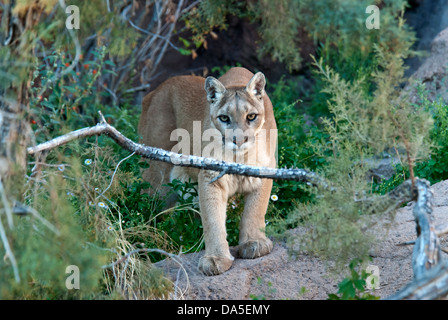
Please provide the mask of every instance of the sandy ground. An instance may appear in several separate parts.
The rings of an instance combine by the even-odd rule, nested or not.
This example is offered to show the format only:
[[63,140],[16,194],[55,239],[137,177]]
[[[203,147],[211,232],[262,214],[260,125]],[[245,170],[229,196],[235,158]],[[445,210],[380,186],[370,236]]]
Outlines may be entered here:
[[[197,270],[197,262],[203,252],[194,253],[182,256],[181,261],[184,269],[179,268],[179,264],[171,260],[167,260],[157,263],[175,283],[178,287],[173,298],[184,299],[252,299],[256,298],[273,299],[327,299],[329,293],[337,293],[337,285],[343,277],[330,273],[324,262],[317,258],[305,255],[300,255],[295,258],[290,258],[285,243],[276,241],[273,250],[269,255],[254,260],[236,259],[230,270],[218,276],[206,277]],[[380,276],[380,288],[371,293],[382,298],[388,297],[406,285],[413,277],[411,262],[413,246],[396,246],[399,243],[415,239],[415,224],[412,213],[413,203],[398,210],[395,221],[388,233],[371,252],[373,259],[371,263],[379,268]],[[448,180],[432,186],[434,194],[434,209],[433,213],[435,225],[448,223]],[[440,238],[442,247],[447,246],[448,236]],[[236,256],[236,247],[232,249]],[[186,279],[185,272],[189,274]]]

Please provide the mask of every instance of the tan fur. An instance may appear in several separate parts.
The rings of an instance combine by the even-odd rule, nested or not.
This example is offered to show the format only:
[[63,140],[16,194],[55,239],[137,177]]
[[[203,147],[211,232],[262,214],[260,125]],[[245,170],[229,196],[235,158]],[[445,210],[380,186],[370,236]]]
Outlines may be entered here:
[[[169,79],[143,99],[142,113],[138,129],[144,144],[171,151],[178,141],[170,141],[170,135],[177,128],[186,129],[190,135],[191,154],[206,156],[205,149],[211,142],[202,142],[202,146],[193,150],[193,144],[198,143],[197,139],[193,142],[193,121],[201,121],[201,133],[212,128],[221,132],[224,138],[219,141],[220,151],[212,157],[227,161],[237,161],[252,165],[275,167],[276,127],[272,105],[264,90],[265,80],[262,73],[254,74],[243,68],[232,68],[218,80],[211,77],[206,79],[194,76],[180,76]],[[215,182],[209,182],[219,174],[218,172],[175,166],[166,163],[151,161],[150,166],[142,175],[154,188],[151,193],[157,191],[164,195],[168,191],[163,185],[174,179],[198,181],[198,188],[201,217],[204,231],[205,253],[199,262],[199,268],[207,275],[219,274],[229,269],[233,261],[226,238],[226,208],[228,199],[236,193],[245,194],[245,208],[241,219],[239,243],[239,255],[243,258],[254,258],[270,253],[273,244],[265,235],[265,217],[272,186],[272,180],[234,175],[225,175]],[[246,134],[235,131],[233,135],[225,135],[225,129],[242,129]],[[217,117],[225,114],[231,119],[225,123]],[[257,114],[255,120],[249,121],[248,114]],[[266,139],[262,139],[262,132],[266,132]]]

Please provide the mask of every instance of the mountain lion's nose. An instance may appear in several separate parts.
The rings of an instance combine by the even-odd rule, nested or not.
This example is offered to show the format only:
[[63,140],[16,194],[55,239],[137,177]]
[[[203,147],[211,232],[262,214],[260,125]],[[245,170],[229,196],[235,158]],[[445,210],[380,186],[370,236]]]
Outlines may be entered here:
[[237,145],[238,147],[242,147],[240,146],[248,141],[248,136],[244,136],[243,139],[236,139],[238,138],[234,136],[233,139],[233,143]]

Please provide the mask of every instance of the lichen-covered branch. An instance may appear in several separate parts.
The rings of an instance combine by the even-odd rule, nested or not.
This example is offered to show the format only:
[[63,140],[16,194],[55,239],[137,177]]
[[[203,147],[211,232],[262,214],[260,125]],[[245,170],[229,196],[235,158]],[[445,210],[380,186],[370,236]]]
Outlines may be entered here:
[[405,287],[395,294],[387,298],[391,300],[404,299],[433,299],[441,297],[448,294],[448,260],[442,260],[441,251],[436,229],[431,222],[432,204],[432,192],[428,181],[416,178],[415,181],[416,202],[414,206],[413,213],[416,224],[417,239],[415,242],[412,258],[412,264],[414,275],[414,280]]
[[227,162],[210,158],[195,156],[188,156],[136,143],[123,135],[115,128],[104,121],[93,127],[89,127],[77,130],[56,138],[49,141],[27,149],[29,155],[33,155],[43,151],[50,150],[74,140],[84,138],[91,136],[105,134],[112,138],[118,145],[127,150],[148,159],[170,163],[180,166],[192,167],[196,168],[223,172],[226,174],[233,174],[273,179],[291,180],[305,182],[323,188],[328,188],[327,182],[315,173],[304,169],[279,169],[264,167],[244,165],[239,163]]
[[439,241],[434,227],[430,220],[432,209],[432,200],[433,196],[429,186],[429,181],[419,179],[415,181],[415,185],[418,191],[418,195],[416,203],[413,210],[414,217],[417,225],[416,228],[418,237],[415,244],[413,254],[413,264],[414,278],[417,280],[423,277],[428,269],[430,269],[436,265],[442,260],[441,255],[441,251]]
[[402,289],[393,295],[387,298],[387,300],[431,300],[440,298],[446,296],[448,293],[448,261],[444,260],[437,265],[437,266],[426,272],[418,279],[414,280]]

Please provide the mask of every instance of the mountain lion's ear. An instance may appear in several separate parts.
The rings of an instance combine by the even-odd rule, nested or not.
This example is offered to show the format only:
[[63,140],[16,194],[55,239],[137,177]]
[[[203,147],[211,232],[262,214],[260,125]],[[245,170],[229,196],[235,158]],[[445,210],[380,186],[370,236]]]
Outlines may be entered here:
[[265,90],[264,90],[266,82],[264,74],[262,72],[258,72],[253,76],[249,82],[246,87],[246,90],[250,93],[251,93],[260,98],[264,96],[265,92]]
[[214,103],[215,102],[222,97],[226,90],[224,86],[220,81],[213,77],[210,76],[206,78],[205,84],[205,88],[207,95],[207,99],[210,103]]

